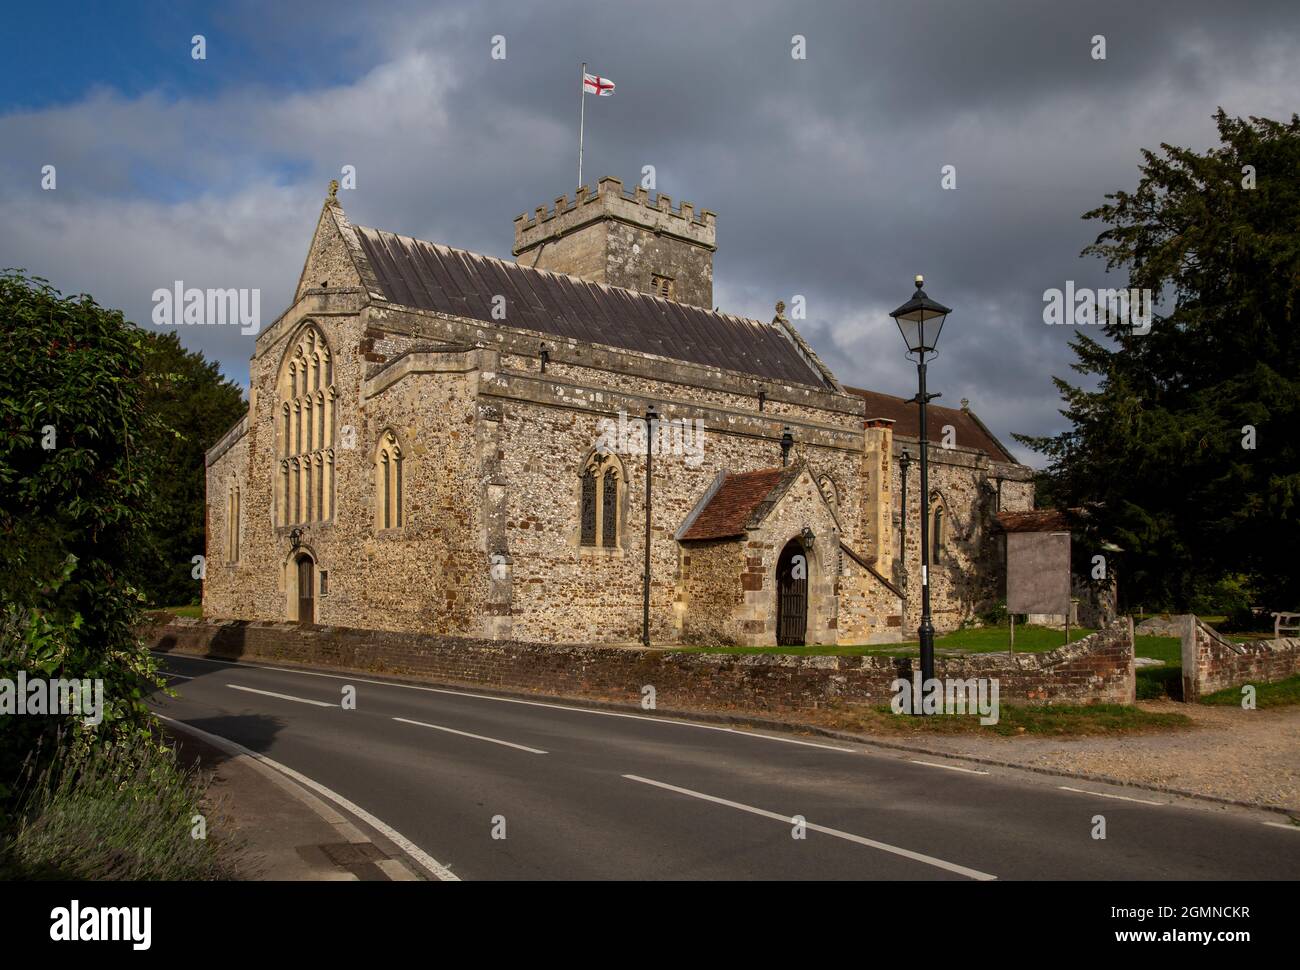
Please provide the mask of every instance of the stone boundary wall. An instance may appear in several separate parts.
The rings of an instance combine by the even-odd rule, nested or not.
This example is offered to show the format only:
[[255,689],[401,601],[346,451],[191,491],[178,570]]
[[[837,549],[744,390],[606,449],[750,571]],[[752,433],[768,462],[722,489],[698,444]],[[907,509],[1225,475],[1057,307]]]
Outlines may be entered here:
[[[891,699],[890,683],[897,677],[912,677],[913,660],[887,657],[705,654],[622,647],[492,641],[334,627],[301,627],[290,623],[175,619],[139,630],[152,650],[224,658],[297,663],[542,694],[640,703],[643,685],[655,687],[657,707],[668,710],[794,711],[842,703],[886,704]],[[1043,654],[989,655],[937,659],[936,674],[942,678],[998,677],[1000,702],[1045,704],[1134,703],[1136,688],[1131,622],[1125,619],[1084,639]]]
[[1300,638],[1288,638],[1232,644],[1193,615],[1183,617],[1182,640],[1182,661],[1183,699],[1189,702],[1223,689],[1251,683],[1264,683],[1278,681],[1300,673]]

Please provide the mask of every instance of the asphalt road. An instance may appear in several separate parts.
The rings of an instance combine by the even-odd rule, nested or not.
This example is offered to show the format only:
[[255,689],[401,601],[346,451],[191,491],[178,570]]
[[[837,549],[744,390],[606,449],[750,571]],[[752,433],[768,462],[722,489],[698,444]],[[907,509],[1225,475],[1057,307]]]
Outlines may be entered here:
[[[1162,794],[996,768],[977,766],[830,740],[788,736],[452,690],[377,682],[346,674],[279,669],[168,655],[162,661],[180,698],[155,697],[155,710],[263,754],[341,795],[397,831],[461,879],[693,879],[944,880],[997,879],[1294,879],[1300,876],[1300,829],[1270,814],[1176,804]],[[340,706],[346,684],[356,688],[355,710]],[[1093,839],[1098,814],[1105,817],[1106,839]],[[799,839],[795,815],[807,823]]]

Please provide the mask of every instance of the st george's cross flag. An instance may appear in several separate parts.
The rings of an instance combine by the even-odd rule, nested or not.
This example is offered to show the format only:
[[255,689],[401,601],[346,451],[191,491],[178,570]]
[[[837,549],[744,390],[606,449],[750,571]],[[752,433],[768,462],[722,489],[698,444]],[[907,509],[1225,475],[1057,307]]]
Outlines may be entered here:
[[616,85],[608,79],[583,72],[583,87],[584,93],[591,93],[600,96],[612,96]]

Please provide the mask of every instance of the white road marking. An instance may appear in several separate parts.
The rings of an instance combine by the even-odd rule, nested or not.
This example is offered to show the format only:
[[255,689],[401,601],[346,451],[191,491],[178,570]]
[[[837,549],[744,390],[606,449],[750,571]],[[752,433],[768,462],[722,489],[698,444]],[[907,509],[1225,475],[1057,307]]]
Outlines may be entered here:
[[170,677],[174,677],[182,679],[197,679],[193,676],[188,676],[166,671],[160,671],[165,676]]
[[1168,803],[1098,792],[1091,791],[1064,786],[1058,786],[1059,789],[1071,792],[1093,795],[1093,796],[1133,802],[1150,805],[1160,806],[1168,804]]
[[945,769],[955,771],[981,775],[988,775],[989,771],[925,761],[913,759],[909,759],[911,763]]
[[398,831],[336,792],[291,768],[230,740],[207,732],[165,715],[157,714],[163,720],[176,724],[227,751],[236,751],[276,770],[336,804],[381,833],[415,860],[436,878],[443,881],[461,881],[450,869],[438,862]]
[[1269,822],[1264,822],[1263,824],[1288,830],[1295,832],[1300,832],[1300,826],[1291,823]]
[[[996,876],[930,856],[810,822],[804,822],[805,828],[917,861],[976,880],[985,881],[997,880]],[[765,810],[733,801],[631,774],[624,774],[624,778],[779,821],[786,824],[792,824],[792,817]]]
[[253,664],[173,653],[158,653],[162,656],[242,667],[258,670],[268,670],[343,680],[348,682],[423,691],[505,703],[509,703],[603,716],[642,720],[660,724],[674,725],[721,732],[745,737],[848,753],[857,753],[858,749],[765,734],[733,728],[699,723],[664,717],[649,716],[516,698],[477,694],[472,692],[385,681],[292,668],[283,668],[262,664]]
[[393,721],[429,728],[517,749],[536,754],[547,754],[548,752],[515,743],[475,734],[443,726],[397,717],[393,717]]
[[290,695],[231,684],[226,684],[229,688],[301,703],[330,708],[339,708],[340,704],[331,703],[297,697]]

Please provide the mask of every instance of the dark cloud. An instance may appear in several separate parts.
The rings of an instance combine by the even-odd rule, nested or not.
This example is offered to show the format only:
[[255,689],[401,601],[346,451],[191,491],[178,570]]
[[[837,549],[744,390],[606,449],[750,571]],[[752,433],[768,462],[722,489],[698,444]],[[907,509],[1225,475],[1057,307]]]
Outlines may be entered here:
[[[913,273],[926,272],[932,295],[955,307],[932,378],[950,405],[966,396],[998,434],[1046,432],[1060,426],[1050,375],[1068,373],[1067,331],[1042,324],[1042,292],[1071,280],[1098,286],[1102,267],[1077,255],[1100,228],[1078,218],[1111,191],[1135,184],[1140,148],[1170,142],[1204,148],[1213,142],[1212,111],[1289,117],[1300,82],[1294,54],[1300,10],[1294,3],[931,3],[694,3],[313,5],[273,12],[241,5],[224,13],[220,27],[260,58],[330,56],[332,70],[310,65],[317,86],[286,85],[282,68],[250,83],[248,70],[218,94],[118,96],[107,76],[104,90],[74,104],[0,117],[0,204],[21,222],[0,240],[0,263],[26,265],[70,289],[85,289],[147,321],[151,290],[178,278],[210,286],[261,286],[268,321],[289,298],[326,181],[345,163],[358,166],[358,190],[342,197],[353,220],[508,257],[513,217],[574,189],[579,61],[618,82],[615,98],[588,101],[585,180],[613,173],[632,186],[650,164],[664,193],[718,211],[717,300],[730,310],[767,318],[776,300],[806,296],[805,333],[843,380],[908,395],[914,379],[887,311],[908,297]],[[234,378],[245,381],[248,339],[198,328],[181,339],[215,355]],[[58,193],[39,193],[34,172],[47,161],[61,164]],[[957,190],[940,189],[942,165],[956,166]],[[807,60],[789,56],[794,34],[806,37]],[[489,58],[493,35],[506,38],[506,60]],[[1106,60],[1089,56],[1097,34],[1106,36]]]

